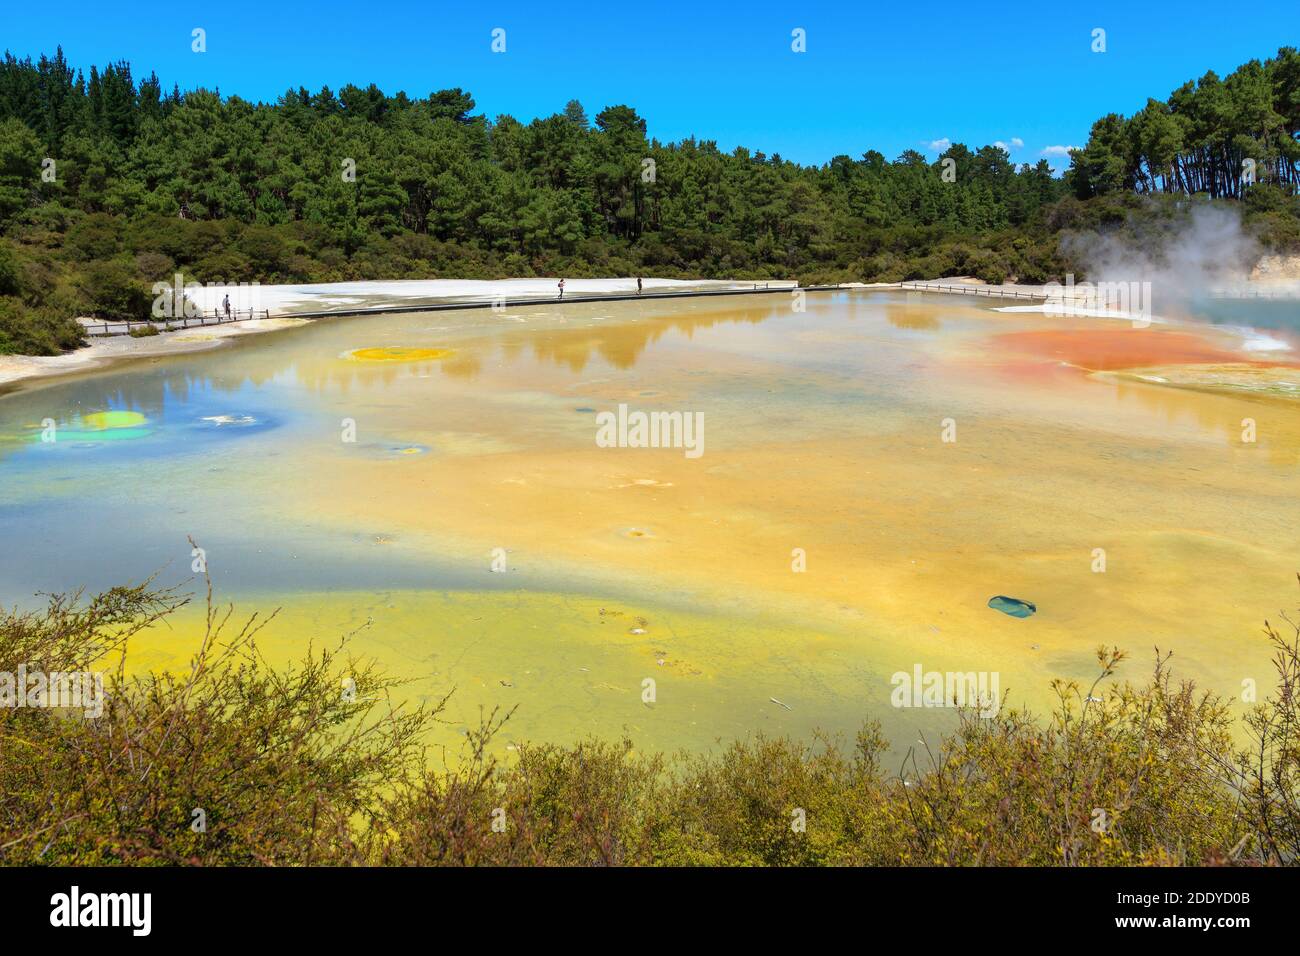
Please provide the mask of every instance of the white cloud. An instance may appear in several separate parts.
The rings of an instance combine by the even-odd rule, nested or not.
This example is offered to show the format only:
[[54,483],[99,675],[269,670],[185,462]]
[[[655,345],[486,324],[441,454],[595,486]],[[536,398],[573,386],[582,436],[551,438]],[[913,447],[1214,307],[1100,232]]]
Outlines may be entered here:
[[1081,149],[1077,146],[1055,145],[1051,145],[1042,150],[1041,155],[1046,156],[1055,156],[1068,158],[1071,150]]
[[[927,150],[938,153],[943,153],[953,145],[949,137],[942,137],[923,144]],[[1019,137],[1012,137],[1007,141],[997,141],[991,144],[1008,152],[1024,147],[1024,141]]]

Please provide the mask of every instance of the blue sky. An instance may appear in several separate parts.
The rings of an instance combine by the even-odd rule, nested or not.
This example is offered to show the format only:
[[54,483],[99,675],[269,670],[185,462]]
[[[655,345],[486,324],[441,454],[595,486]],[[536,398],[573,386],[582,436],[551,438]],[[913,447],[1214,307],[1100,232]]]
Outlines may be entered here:
[[[877,148],[888,157],[947,139],[977,146],[1001,140],[1017,162],[1035,162],[1048,148],[1082,144],[1092,120],[1109,111],[1131,112],[1210,68],[1224,74],[1245,60],[1270,56],[1282,45],[1300,43],[1300,3],[1234,7],[1193,0],[1158,9],[1130,2],[1077,5],[1017,2],[948,4],[943,2],[741,3],[678,2],[384,3],[160,2],[35,4],[5,0],[0,45],[23,57],[62,47],[74,67],[126,58],[139,76],[155,69],[166,88],[205,86],[252,99],[273,100],[288,87],[377,83],[383,90],[418,95],[458,85],[475,95],[478,111],[526,120],[558,111],[570,97],[579,99],[593,117],[605,105],[624,103],[637,107],[655,138],[672,141],[694,133],[727,149],[742,144],[810,164]],[[207,53],[191,52],[191,30],[206,29]],[[791,52],[791,30],[806,30],[807,53]],[[491,53],[492,29],[505,29],[506,53]],[[1093,28],[1106,30],[1106,53],[1091,52]]]

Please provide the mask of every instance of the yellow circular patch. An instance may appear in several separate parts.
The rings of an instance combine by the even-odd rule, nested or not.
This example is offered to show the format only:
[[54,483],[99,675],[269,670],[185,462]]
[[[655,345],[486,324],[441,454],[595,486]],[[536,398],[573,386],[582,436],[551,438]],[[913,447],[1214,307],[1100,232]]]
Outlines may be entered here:
[[396,347],[360,348],[347,353],[345,357],[353,361],[372,362],[404,362],[438,360],[446,358],[453,352],[449,349]]
[[146,424],[147,420],[143,414],[132,411],[103,411],[82,416],[81,422],[84,429],[93,431],[137,427]]

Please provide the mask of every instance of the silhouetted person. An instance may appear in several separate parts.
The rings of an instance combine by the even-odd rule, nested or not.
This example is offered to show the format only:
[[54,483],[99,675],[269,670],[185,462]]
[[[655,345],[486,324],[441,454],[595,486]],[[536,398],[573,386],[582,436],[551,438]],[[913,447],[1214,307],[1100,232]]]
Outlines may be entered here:
[[636,280],[637,284],[637,293],[639,296],[642,292],[642,279],[638,276]]

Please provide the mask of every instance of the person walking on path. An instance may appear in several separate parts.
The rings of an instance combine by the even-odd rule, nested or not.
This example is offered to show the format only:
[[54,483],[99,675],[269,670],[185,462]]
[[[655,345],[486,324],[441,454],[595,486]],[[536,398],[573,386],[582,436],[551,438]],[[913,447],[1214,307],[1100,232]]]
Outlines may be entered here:
[[639,296],[642,292],[642,279],[638,276],[636,280],[637,284],[637,293]]
[[560,278],[558,285],[559,293],[558,298],[562,300],[564,292],[565,284],[565,278]]
[[231,307],[228,293],[223,300],[223,308],[228,321],[231,317]]

